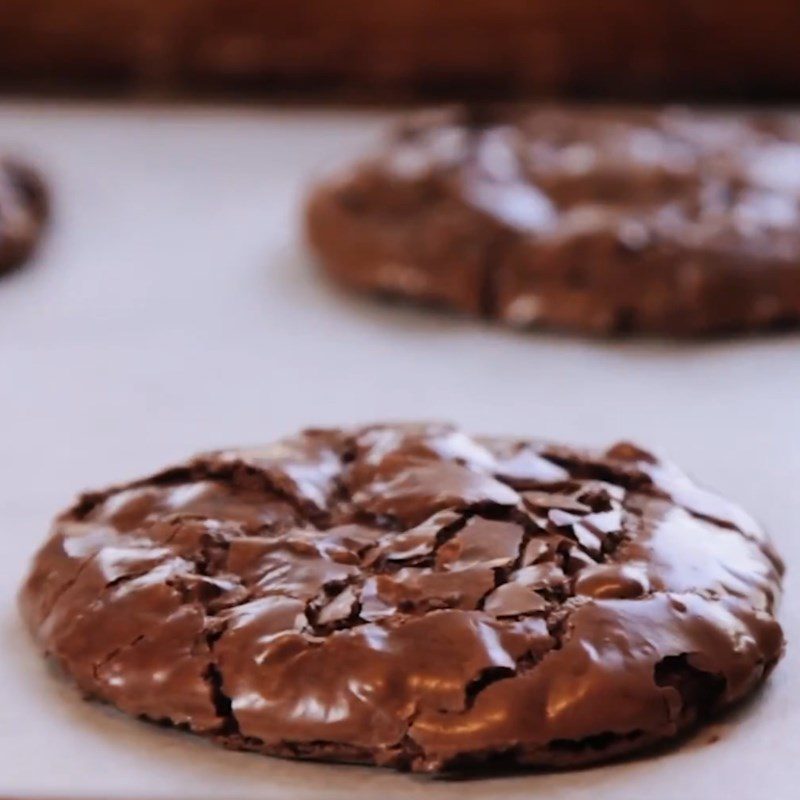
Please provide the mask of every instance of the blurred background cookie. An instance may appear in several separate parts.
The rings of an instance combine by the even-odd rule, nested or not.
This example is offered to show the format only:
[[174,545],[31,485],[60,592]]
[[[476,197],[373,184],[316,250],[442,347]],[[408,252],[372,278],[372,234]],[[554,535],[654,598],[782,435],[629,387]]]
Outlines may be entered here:
[[43,182],[35,171],[22,163],[3,158],[0,162],[0,274],[19,266],[31,253],[39,241],[48,212],[48,205],[46,192]]
[[490,113],[461,110],[417,116],[395,130],[381,151],[317,187],[306,209],[308,236],[329,275],[351,288],[436,305],[496,319],[517,327],[549,327],[601,334],[636,332],[672,335],[700,335],[791,326],[800,321],[800,120],[795,115],[700,112],[674,108],[651,111],[571,106]]

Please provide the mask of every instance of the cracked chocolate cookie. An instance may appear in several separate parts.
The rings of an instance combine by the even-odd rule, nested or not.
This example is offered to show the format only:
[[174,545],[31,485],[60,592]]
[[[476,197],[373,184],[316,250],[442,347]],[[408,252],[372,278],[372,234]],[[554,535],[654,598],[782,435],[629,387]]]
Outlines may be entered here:
[[800,323],[800,117],[793,115],[710,114],[672,108],[656,111],[613,109],[548,108],[523,112],[476,113],[462,110],[417,116],[398,128],[380,152],[318,186],[307,207],[307,234],[327,273],[349,288],[438,305],[499,320],[517,327],[549,327],[596,334],[636,332],[675,336],[691,336],[787,327]]
[[44,185],[36,173],[28,167],[13,161],[0,159],[0,274],[11,270],[20,265],[31,253],[39,241],[47,214],[47,200]]
[[584,764],[625,754],[674,736],[753,691],[780,658],[783,640],[775,615],[783,565],[756,523],[738,507],[698,487],[676,468],[627,443],[596,453],[537,441],[470,437],[448,425],[375,425],[353,430],[313,430],[261,449],[212,452],[133,483],[84,495],[56,520],[52,536],[36,557],[21,594],[23,614],[41,646],[85,692],[130,714],[187,728],[229,746],[280,756],[359,762],[422,771],[463,770],[486,764],[560,766]]

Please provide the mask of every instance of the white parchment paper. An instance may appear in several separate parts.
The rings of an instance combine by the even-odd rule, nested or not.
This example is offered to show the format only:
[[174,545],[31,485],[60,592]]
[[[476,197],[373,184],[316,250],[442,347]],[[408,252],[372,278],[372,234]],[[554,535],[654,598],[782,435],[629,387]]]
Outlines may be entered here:
[[[16,103],[0,102],[0,147],[27,154],[47,171],[55,193],[56,215],[50,236],[34,265],[0,282],[0,798],[246,800],[545,798],[633,800],[791,798],[800,777],[800,608],[794,579],[800,560],[800,335],[690,345],[595,343],[557,336],[515,334],[472,322],[345,297],[318,278],[298,241],[297,213],[305,184],[316,172],[359,151],[385,120],[381,114],[227,108],[162,108]],[[80,489],[134,477],[204,448],[265,441],[307,425],[407,418],[451,419],[476,432],[540,435],[599,446],[624,436],[663,451],[714,487],[740,501],[767,524],[791,568],[782,615],[789,641],[788,655],[757,699],[677,750],[650,758],[578,772],[447,782],[361,768],[294,763],[218,750],[202,741],[124,718],[108,709],[84,703],[40,662],[18,622],[14,596],[29,557],[46,534],[50,518]]]

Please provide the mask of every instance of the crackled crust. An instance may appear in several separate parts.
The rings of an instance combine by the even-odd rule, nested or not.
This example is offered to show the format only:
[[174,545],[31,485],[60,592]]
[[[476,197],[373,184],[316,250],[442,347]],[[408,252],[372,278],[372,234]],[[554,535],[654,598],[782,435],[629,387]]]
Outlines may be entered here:
[[47,214],[47,200],[45,188],[39,176],[32,170],[26,166],[13,161],[0,159],[0,274],[19,266],[31,253],[38,243]]
[[448,425],[379,425],[351,430],[313,430],[264,448],[210,453],[136,482],[83,496],[56,520],[52,535],[35,560],[20,597],[24,616],[43,649],[57,661],[87,695],[110,702],[128,713],[185,727],[233,747],[292,757],[353,761],[424,771],[462,769],[489,763],[567,766],[617,756],[669,737],[752,691],[782,652],[782,632],[774,617],[783,567],[756,523],[741,509],[695,486],[678,469],[627,443],[600,454],[539,442],[473,438]]
[[601,334],[636,332],[688,336],[792,326],[800,321],[800,119],[792,115],[721,114],[670,108],[655,110],[547,107],[525,111],[461,109],[413,116],[391,134],[378,153],[321,183],[312,193],[307,206],[307,235],[326,272],[346,287],[485,316],[516,327],[547,327]]

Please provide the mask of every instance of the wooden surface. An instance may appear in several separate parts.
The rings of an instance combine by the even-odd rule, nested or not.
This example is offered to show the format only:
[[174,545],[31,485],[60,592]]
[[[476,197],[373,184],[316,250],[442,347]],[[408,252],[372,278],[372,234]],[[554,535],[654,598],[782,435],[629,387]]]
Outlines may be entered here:
[[0,85],[54,89],[81,86],[104,90],[153,93],[250,91],[334,98],[345,96],[383,102],[416,96],[479,96],[487,99],[565,94],[590,98],[800,98],[800,3],[791,0],[463,0],[109,0],[0,0]]

